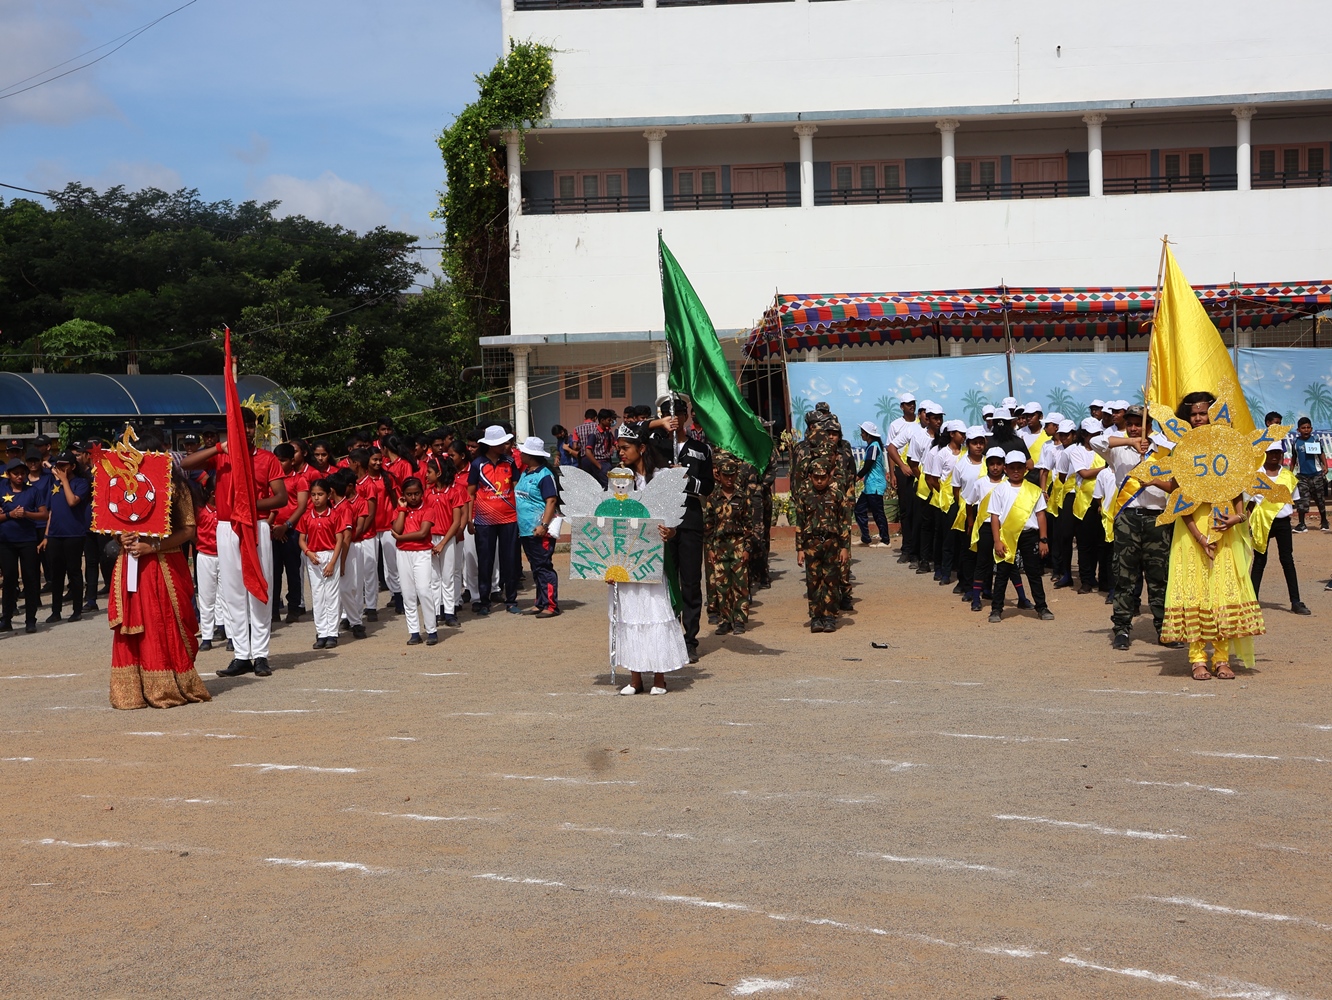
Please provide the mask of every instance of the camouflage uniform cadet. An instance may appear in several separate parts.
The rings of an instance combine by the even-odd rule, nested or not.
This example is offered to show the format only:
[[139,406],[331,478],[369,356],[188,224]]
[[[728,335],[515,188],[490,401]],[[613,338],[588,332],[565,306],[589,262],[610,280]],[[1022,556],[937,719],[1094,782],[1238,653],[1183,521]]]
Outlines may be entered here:
[[720,484],[704,501],[703,512],[709,559],[709,601],[715,601],[720,633],[731,631],[743,633],[747,619],[749,592],[748,564],[754,537],[754,507],[750,493],[739,484],[739,461],[729,454],[718,453],[714,460],[714,470],[718,475],[736,475],[734,492],[728,497]]
[[[820,492],[811,488],[792,500],[797,528],[797,547],[803,556],[812,631],[833,631],[843,593],[841,553],[849,550],[851,539],[851,505],[845,494],[831,484],[827,490]],[[810,473],[829,474],[833,465],[825,456],[810,463]]]
[[769,468],[760,481],[759,537],[752,568],[757,567],[757,587],[766,588],[771,586],[770,566],[771,532],[773,517],[773,500],[776,475],[774,464],[770,463]]
[[[849,442],[842,436],[834,449],[830,441],[826,452],[834,463],[832,489],[837,490],[848,499],[853,511],[855,502],[854,490],[858,479],[854,453]],[[838,605],[842,611],[850,611],[852,607],[851,601],[852,579],[851,564],[849,559],[841,565],[843,589]],[[841,435],[840,421],[834,417],[825,426]]]

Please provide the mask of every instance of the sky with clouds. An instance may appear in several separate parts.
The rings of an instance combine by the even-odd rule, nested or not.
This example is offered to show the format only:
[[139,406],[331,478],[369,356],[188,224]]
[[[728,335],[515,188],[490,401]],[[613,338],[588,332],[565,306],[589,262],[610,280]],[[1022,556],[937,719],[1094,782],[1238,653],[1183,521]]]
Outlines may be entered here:
[[[197,0],[95,65],[0,102],[0,182],[45,190],[76,180],[94,186],[197,188],[206,200],[282,200],[280,212],[301,214],[361,231],[382,224],[437,241],[438,225],[429,216],[445,180],[435,136],[476,93],[474,76],[492,67],[501,48],[499,0]],[[185,0],[0,0],[0,89],[36,75],[157,19]],[[64,69],[106,52],[103,48]]]

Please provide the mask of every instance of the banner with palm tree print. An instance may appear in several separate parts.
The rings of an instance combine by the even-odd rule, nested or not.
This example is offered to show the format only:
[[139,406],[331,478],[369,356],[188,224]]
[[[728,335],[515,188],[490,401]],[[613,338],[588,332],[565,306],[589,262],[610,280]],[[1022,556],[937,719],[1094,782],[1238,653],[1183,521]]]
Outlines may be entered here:
[[1316,431],[1332,433],[1332,349],[1294,348],[1241,348],[1239,352],[1238,374],[1255,421],[1261,421],[1264,413],[1276,411],[1282,414],[1282,422],[1295,425],[1301,417],[1310,417]]

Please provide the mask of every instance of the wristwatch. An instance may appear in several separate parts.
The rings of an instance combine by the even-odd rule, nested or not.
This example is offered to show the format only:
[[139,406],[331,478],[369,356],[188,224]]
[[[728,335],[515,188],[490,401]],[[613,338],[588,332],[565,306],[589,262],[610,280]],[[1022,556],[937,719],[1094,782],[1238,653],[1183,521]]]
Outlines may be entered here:
[[1038,539],[1040,543],[1048,544],[1048,538],[1046,537],[1041,537]]

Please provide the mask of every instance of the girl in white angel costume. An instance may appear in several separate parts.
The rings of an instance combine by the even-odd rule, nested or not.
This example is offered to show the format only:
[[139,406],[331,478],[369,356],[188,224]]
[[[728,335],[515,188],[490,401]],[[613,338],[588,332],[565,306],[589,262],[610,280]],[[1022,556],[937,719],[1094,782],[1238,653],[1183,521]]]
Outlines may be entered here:
[[[626,423],[619,429],[617,445],[622,465],[610,471],[610,496],[591,477],[576,468],[560,470],[565,514],[661,519],[666,523],[659,528],[664,541],[672,538],[684,512],[684,469],[657,470],[648,439],[647,423]],[[665,674],[681,669],[689,661],[682,628],[673,610],[665,581],[649,583],[619,582],[608,585],[608,612],[613,665],[630,672],[630,683],[619,691],[623,696],[644,693],[646,675],[652,675],[651,695],[667,693]]]

